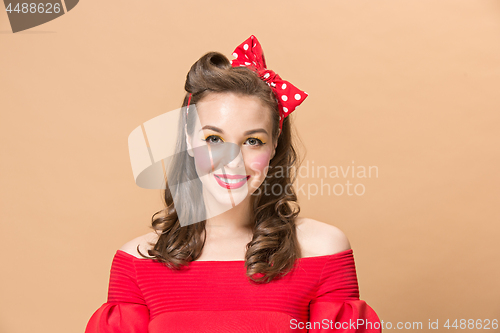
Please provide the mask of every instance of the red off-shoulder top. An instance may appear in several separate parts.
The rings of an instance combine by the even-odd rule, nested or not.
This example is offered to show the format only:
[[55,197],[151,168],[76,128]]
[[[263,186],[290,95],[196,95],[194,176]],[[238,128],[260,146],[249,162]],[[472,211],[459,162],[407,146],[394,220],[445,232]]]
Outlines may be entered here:
[[266,284],[257,284],[248,279],[243,260],[231,261],[195,261],[178,271],[170,269],[163,264],[150,259],[141,259],[120,250],[116,252],[111,266],[107,302],[101,305],[92,315],[84,333],[203,333],[228,332],[232,333],[325,332],[364,332],[381,333],[380,321],[375,311],[364,301],[359,299],[358,283],[352,249],[331,255],[299,258],[291,272]]

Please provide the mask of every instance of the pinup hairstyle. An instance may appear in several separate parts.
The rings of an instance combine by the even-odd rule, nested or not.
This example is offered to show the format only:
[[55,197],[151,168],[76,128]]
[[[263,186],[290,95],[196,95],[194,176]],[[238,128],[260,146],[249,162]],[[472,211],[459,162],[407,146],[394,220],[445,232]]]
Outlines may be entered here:
[[[190,104],[195,104],[211,93],[233,93],[246,96],[257,96],[272,113],[273,130],[272,135],[273,144],[278,141],[274,157],[271,159],[268,173],[263,183],[252,195],[252,204],[256,220],[253,229],[253,239],[246,246],[245,266],[247,270],[247,275],[253,282],[268,283],[278,276],[287,274],[293,267],[296,259],[302,256],[297,237],[295,220],[300,211],[296,194],[292,186],[300,163],[297,152],[292,143],[290,116],[286,117],[279,133],[279,120],[278,103],[270,87],[251,69],[244,67],[232,67],[227,57],[218,52],[209,52],[194,63],[187,75],[185,86],[187,93],[183,102],[183,107],[187,106],[189,93],[192,93]],[[201,236],[205,230],[206,220],[185,226],[180,225],[178,213],[175,207],[171,190],[166,186],[164,197],[165,208],[152,215],[152,228],[160,235],[153,249],[147,251],[152,258],[144,255],[137,249],[142,256],[161,262],[172,269],[180,269],[179,265],[186,265],[200,256],[206,240],[206,232],[203,241]],[[178,137],[176,150],[184,153],[171,165],[177,179],[195,179],[196,171],[193,159],[187,153],[186,137]],[[196,208],[189,206],[189,187],[178,186],[176,194],[178,198],[182,198],[183,209],[178,210],[184,213]],[[183,112],[179,122],[179,128],[183,128],[187,123],[187,132],[193,133],[195,112]],[[200,180],[193,191],[200,191],[202,186]],[[277,185],[281,191],[271,191],[263,189],[272,188]],[[262,276],[255,278],[255,274]]]

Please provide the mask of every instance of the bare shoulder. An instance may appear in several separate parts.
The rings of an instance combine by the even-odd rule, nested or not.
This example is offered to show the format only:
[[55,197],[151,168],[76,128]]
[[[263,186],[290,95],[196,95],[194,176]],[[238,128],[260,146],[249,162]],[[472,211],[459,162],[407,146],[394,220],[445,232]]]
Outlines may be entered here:
[[158,235],[153,231],[146,234],[133,239],[123,245],[120,250],[132,255],[136,257],[142,259],[146,259],[140,255],[137,250],[138,246],[140,251],[145,255],[148,255],[148,250],[153,248],[155,243],[158,239]]
[[298,239],[302,250],[302,256],[307,257],[329,255],[344,251],[351,249],[350,243],[346,235],[338,228],[330,224],[318,221],[310,218],[298,217],[296,221]]

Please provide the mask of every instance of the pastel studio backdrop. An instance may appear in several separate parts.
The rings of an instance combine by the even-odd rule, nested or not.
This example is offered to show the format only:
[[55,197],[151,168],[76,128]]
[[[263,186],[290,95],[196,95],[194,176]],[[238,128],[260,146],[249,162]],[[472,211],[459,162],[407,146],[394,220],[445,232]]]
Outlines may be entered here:
[[[139,188],[134,182],[126,140],[133,129],[150,119],[182,105],[184,79],[191,65],[207,51],[220,51],[229,57],[236,46],[254,33],[264,50],[268,67],[310,95],[292,115],[306,151],[303,175],[298,185],[302,215],[340,227],[350,239],[356,262],[361,296],[385,322],[422,322],[426,330],[429,319],[442,325],[448,319],[500,319],[500,249],[496,242],[500,235],[498,201],[500,193],[499,159],[500,85],[500,4],[496,1],[432,0],[339,0],[312,2],[282,1],[154,2],[82,1],[67,14],[38,27],[12,34],[6,12],[0,12],[0,121],[1,148],[0,243],[2,254],[0,332],[13,333],[36,332],[82,332],[92,313],[106,300],[110,266],[114,253],[126,242],[149,231],[151,215],[161,207],[160,191]],[[329,175],[317,174],[318,166],[327,167]]]

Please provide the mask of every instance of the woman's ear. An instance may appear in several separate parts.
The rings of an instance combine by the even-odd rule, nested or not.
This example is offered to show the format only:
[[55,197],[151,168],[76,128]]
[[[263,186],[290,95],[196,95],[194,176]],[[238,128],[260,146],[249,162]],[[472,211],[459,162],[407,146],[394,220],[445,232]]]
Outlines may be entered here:
[[275,143],[274,146],[272,154],[271,153],[271,158],[269,159],[272,159],[275,155],[276,151],[277,143]]
[[191,139],[189,135],[188,136],[187,128],[187,124],[185,124],[185,135],[187,147],[187,152],[192,158],[194,155],[192,149],[191,143]]
[[279,139],[280,134],[281,136],[281,128],[279,128],[279,133],[275,143],[274,142],[274,147],[273,152],[271,156],[271,160],[275,155],[275,152]]

